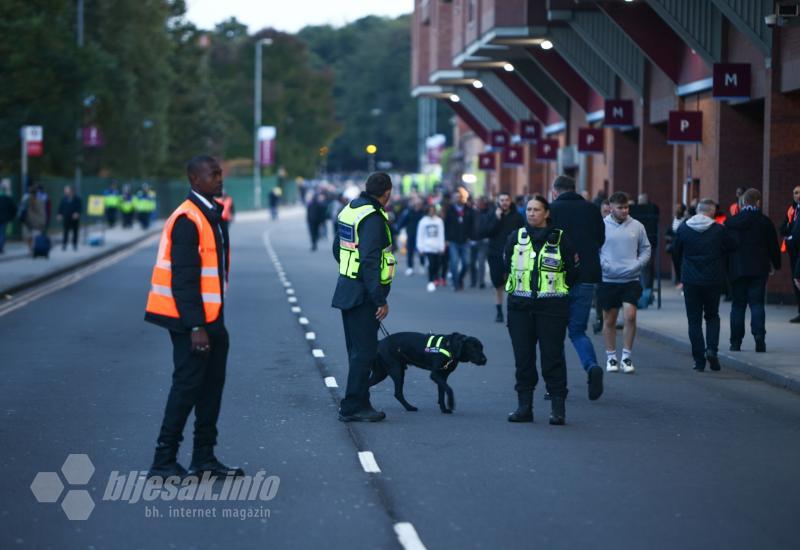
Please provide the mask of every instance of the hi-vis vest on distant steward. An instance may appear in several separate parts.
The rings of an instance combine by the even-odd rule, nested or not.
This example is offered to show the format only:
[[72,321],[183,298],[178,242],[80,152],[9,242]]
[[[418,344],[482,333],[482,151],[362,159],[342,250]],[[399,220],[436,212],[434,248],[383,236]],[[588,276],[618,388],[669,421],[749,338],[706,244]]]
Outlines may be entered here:
[[219,317],[222,305],[222,285],[220,277],[214,229],[198,206],[187,198],[172,214],[166,222],[163,229],[156,262],[152,273],[151,286],[145,311],[150,313],[176,319],[180,317],[172,291],[172,274],[171,263],[172,231],[175,221],[182,215],[194,223],[197,229],[199,240],[199,251],[201,262],[200,287],[206,323],[211,323]]
[[390,284],[394,276],[396,260],[391,251],[392,239],[388,223],[388,215],[381,209],[376,209],[371,203],[354,209],[349,203],[341,212],[338,217],[338,231],[340,242],[340,251],[339,274],[352,279],[358,278],[360,263],[358,228],[359,224],[368,216],[376,212],[380,212],[384,219],[389,246],[383,249],[380,268],[380,282],[384,285]]
[[[560,245],[563,232],[557,229],[552,231],[537,256],[526,228],[519,228],[517,236],[517,242],[514,247],[510,268],[510,274],[506,284],[506,292],[514,296],[541,298],[568,296],[569,288],[566,283],[564,265],[561,254]],[[534,271],[538,274],[536,287],[532,288],[531,281]]]

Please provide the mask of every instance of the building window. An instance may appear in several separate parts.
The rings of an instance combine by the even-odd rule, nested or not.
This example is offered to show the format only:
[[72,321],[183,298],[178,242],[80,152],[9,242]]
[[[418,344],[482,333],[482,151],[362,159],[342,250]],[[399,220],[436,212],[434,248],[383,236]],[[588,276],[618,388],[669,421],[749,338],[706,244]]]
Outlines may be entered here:
[[476,0],[467,0],[468,2],[468,22],[471,23],[475,20],[476,4]]

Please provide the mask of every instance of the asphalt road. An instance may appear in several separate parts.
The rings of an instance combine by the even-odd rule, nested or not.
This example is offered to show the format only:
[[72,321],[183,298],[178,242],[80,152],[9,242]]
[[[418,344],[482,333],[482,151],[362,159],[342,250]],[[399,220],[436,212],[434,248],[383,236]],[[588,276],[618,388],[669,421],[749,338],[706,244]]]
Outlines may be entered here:
[[[301,216],[277,221],[234,223],[232,281],[226,310],[231,346],[217,452],[222,460],[280,480],[276,495],[269,501],[225,502],[193,500],[131,503],[104,499],[112,472],[134,472],[148,468],[171,376],[171,346],[166,332],[141,320],[156,245],[140,248],[121,261],[0,317],[3,375],[0,379],[0,466],[0,548],[399,548],[396,524],[410,524],[426,548],[796,548],[800,530],[796,517],[800,502],[800,397],[733,372],[695,374],[689,354],[643,338],[636,343],[636,375],[606,375],[606,392],[597,403],[587,400],[585,377],[568,342],[570,392],[566,427],[549,427],[542,387],[536,391],[535,424],[510,425],[504,418],[515,407],[512,354],[505,326],[494,323],[491,293],[477,290],[424,292],[424,278],[399,276],[391,294],[388,331],[462,332],[482,339],[489,362],[485,367],[462,365],[450,379],[458,407],[452,416],[439,413],[435,387],[423,371],[411,368],[406,376],[406,398],[421,410],[407,413],[394,398],[390,379],[374,389],[373,405],[387,412],[387,421],[376,424],[342,424],[336,420],[336,400],[344,389],[326,387],[326,376],[345,384],[347,365],[339,312],[329,307],[336,276],[328,241],[311,254]],[[85,487],[57,474],[68,487],[51,503],[38,503],[30,487],[38,472],[57,472],[69,454],[87,454],[96,469]],[[95,505],[86,521],[71,521],[61,509],[67,490],[87,490]],[[380,472],[366,473],[357,453],[370,451]],[[176,509],[218,517],[168,517]],[[416,547],[406,525],[400,528],[407,548]],[[269,517],[221,517],[226,510]],[[182,450],[181,461],[189,463],[190,443]]]

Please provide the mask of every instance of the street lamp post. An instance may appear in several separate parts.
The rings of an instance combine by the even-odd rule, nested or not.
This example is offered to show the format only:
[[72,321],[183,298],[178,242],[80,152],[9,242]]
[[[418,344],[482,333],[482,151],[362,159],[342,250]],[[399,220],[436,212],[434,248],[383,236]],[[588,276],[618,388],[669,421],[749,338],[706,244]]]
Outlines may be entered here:
[[259,208],[261,204],[261,171],[260,146],[258,134],[261,123],[262,71],[262,46],[269,46],[273,41],[269,37],[255,42],[254,107],[254,128],[253,135],[254,139],[253,172],[254,198],[254,205],[255,209]]

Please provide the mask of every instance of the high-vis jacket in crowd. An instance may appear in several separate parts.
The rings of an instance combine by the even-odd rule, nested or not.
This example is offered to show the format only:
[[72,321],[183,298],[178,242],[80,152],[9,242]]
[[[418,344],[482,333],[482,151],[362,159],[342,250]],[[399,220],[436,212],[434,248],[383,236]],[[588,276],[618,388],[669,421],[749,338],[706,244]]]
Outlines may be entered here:
[[[560,247],[563,231],[555,229],[549,234],[545,243],[537,253],[525,228],[519,228],[517,235],[517,241],[514,247],[510,265],[510,275],[507,280],[505,289],[507,293],[517,297],[539,298],[562,297],[568,295],[569,288],[566,282],[566,274]],[[535,288],[532,284],[534,278],[536,282]]]
[[381,209],[376,209],[371,203],[354,209],[349,203],[339,214],[338,221],[340,254],[339,271],[342,276],[357,280],[360,267],[359,241],[358,230],[359,224],[369,215],[378,212],[383,216],[389,244],[382,252],[380,271],[380,282],[384,285],[389,285],[394,277],[396,260],[392,252],[392,241],[391,232],[388,225],[388,215]]
[[225,197],[219,198],[214,198],[215,202],[219,204],[222,208],[221,219],[227,222],[231,220],[232,218],[233,201],[232,197],[226,195]]
[[176,303],[172,293],[172,276],[171,255],[173,226],[180,216],[185,216],[197,227],[201,267],[200,288],[206,324],[212,323],[219,317],[222,306],[222,296],[223,290],[220,276],[214,229],[198,206],[187,199],[173,212],[164,225],[155,266],[152,273],[151,285],[146,308],[146,312],[176,319],[180,318]]

